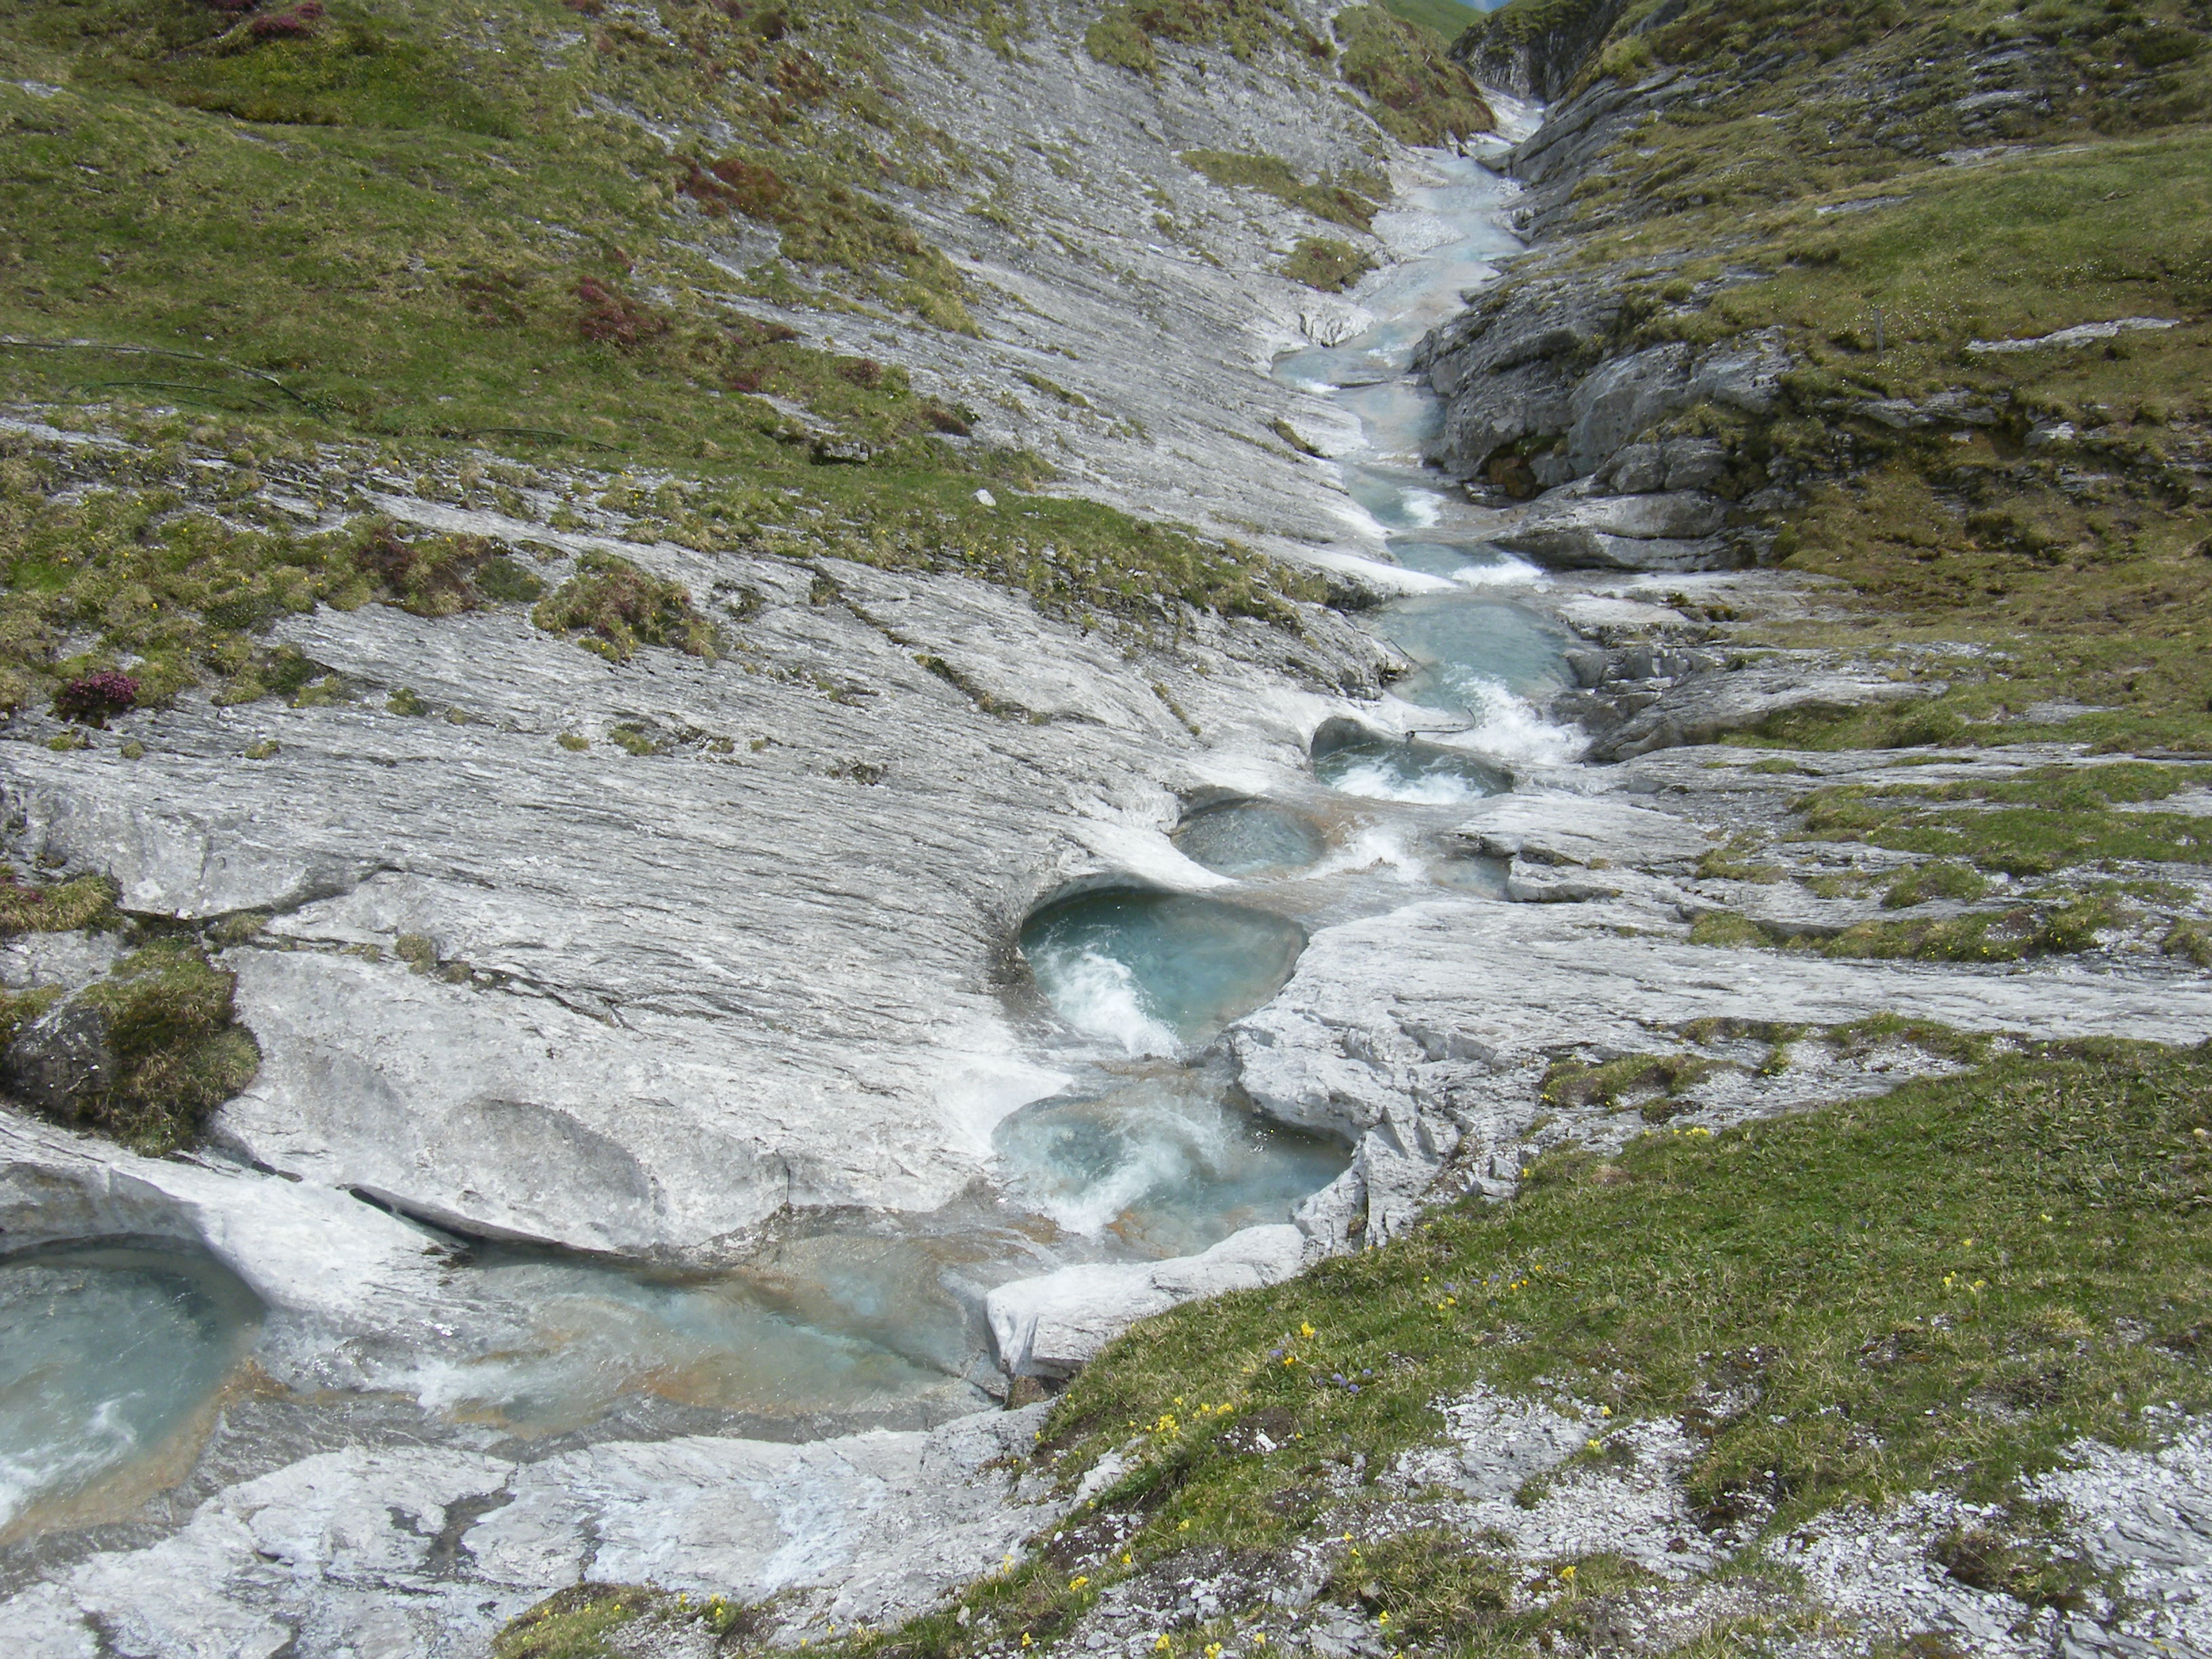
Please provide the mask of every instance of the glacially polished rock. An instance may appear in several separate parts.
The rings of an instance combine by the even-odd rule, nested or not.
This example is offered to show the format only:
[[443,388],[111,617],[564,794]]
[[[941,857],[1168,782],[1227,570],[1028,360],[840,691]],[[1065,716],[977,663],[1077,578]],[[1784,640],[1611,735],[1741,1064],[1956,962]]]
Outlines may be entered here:
[[1278,1282],[1297,1273],[1308,1258],[1307,1236],[1297,1226],[1285,1224],[1245,1228],[1198,1255],[1156,1262],[1082,1264],[999,1286],[987,1297],[987,1315],[1000,1364],[1012,1375],[1061,1378],[1070,1376],[1134,1322],[1186,1301]]
[[780,1595],[793,1623],[878,1621],[921,1611],[948,1589],[992,1568],[1065,1507],[1004,1473],[1007,1455],[1028,1449],[1044,1407],[962,1418],[930,1432],[875,1432],[797,1445],[700,1437],[605,1443],[530,1462],[441,1447],[354,1447],[308,1457],[210,1498],[181,1530],[149,1547],[97,1552],[0,1603],[11,1659],[90,1659],[119,1651],[167,1659],[273,1659],[281,1653],[358,1654],[411,1659],[483,1652],[501,1624],[552,1589],[582,1582],[645,1583],[748,1602]]

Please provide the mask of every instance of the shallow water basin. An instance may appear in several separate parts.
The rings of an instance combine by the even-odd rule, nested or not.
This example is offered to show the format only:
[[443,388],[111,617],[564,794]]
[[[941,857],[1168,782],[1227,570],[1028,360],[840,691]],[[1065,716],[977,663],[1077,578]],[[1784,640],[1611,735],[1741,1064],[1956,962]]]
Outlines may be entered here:
[[1350,1161],[1341,1143],[1273,1125],[1233,1099],[1225,1078],[1161,1066],[1094,1090],[1033,1103],[1004,1121],[994,1138],[1009,1200],[1047,1216],[1069,1232],[1101,1241],[1117,1251],[1154,1256],[1196,1253],[1243,1227],[1284,1221],[1304,1199],[1336,1177]]
[[1170,839],[1188,858],[1218,873],[1240,877],[1305,868],[1321,860],[1328,847],[1320,830],[1300,813],[1264,800],[1232,801],[1191,813],[1174,831]]
[[1394,691],[1409,702],[1479,717],[1490,713],[1500,689],[1522,698],[1543,698],[1565,689],[1570,679],[1564,662],[1569,638],[1557,624],[1522,605],[1472,594],[1447,594],[1397,600],[1374,613],[1374,627],[1421,665],[1416,673],[1394,685]]
[[1322,783],[1346,795],[1414,805],[1458,805],[1509,791],[1511,775],[1471,754],[1414,738],[1397,739],[1370,738],[1342,744],[1316,757],[1315,775]]
[[49,1247],[0,1258],[0,1540],[53,1523],[118,1516],[186,1474],[211,1428],[224,1385],[238,1375],[258,1334],[264,1310],[252,1292],[211,1255],[181,1244],[112,1241]]
[[1307,939],[1298,924],[1270,912],[1196,896],[1114,889],[1051,902],[1031,915],[1021,932],[1020,945],[1041,991],[1061,1018],[1079,1033],[1111,1042],[1130,1054],[1172,1054],[1260,1006],[1288,979]]
[[497,1243],[473,1246],[462,1271],[473,1288],[530,1310],[532,1323],[472,1359],[443,1366],[421,1378],[424,1405],[530,1435],[586,1425],[627,1395],[647,1395],[678,1406],[765,1419],[874,1414],[942,1394],[964,1365],[972,1346],[962,1308],[939,1285],[940,1266],[922,1241],[861,1237],[795,1241],[738,1270],[691,1273]]

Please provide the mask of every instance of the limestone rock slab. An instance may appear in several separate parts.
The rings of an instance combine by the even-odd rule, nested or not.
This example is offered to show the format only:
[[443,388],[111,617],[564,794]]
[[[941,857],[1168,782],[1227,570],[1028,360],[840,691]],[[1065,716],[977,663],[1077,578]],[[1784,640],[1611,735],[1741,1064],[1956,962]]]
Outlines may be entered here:
[[987,1316],[1001,1364],[1012,1375],[1058,1377],[1071,1375],[1133,1323],[1186,1301],[1280,1281],[1297,1273],[1307,1259],[1307,1238],[1297,1226],[1285,1224],[1245,1228],[1197,1255],[1153,1263],[1089,1263],[1000,1285],[987,1298]]

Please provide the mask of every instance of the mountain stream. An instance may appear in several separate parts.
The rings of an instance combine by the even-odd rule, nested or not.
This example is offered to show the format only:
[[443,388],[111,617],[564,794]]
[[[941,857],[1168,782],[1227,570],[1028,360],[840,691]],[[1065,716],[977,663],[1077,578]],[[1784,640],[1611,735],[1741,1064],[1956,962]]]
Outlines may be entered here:
[[[1173,836],[1187,858],[1229,880],[1204,896],[1118,887],[1059,895],[1037,908],[1019,939],[1037,991],[1036,1042],[1076,1080],[1006,1118],[995,1131],[995,1180],[932,1218],[813,1219],[738,1269],[682,1273],[503,1244],[459,1242],[454,1272],[534,1315],[535,1328],[415,1380],[425,1408],[522,1436],[577,1430],[642,1396],[749,1433],[802,1435],[863,1424],[936,1421],[987,1402],[975,1382],[991,1370],[981,1302],[990,1285],[1077,1261],[1188,1255],[1249,1225],[1281,1221],[1346,1166],[1348,1148],[1266,1122],[1244,1101],[1212,1038],[1286,982],[1312,928],[1395,907],[1428,888],[1499,896],[1498,868],[1443,848],[1439,839],[1471,800],[1510,788],[1515,764],[1567,759],[1576,744],[1534,711],[1562,683],[1562,635],[1511,594],[1536,574],[1483,544],[1473,515],[1419,459],[1441,411],[1407,365],[1415,343],[1517,246],[1498,215],[1507,187],[1474,159],[1444,159],[1441,183],[1412,191],[1390,210],[1426,227],[1434,246],[1394,267],[1360,299],[1378,321],[1344,343],[1298,349],[1277,362],[1279,378],[1334,398],[1359,418],[1362,441],[1336,461],[1351,498],[1378,526],[1399,563],[1435,579],[1434,588],[1367,612],[1368,622],[1419,665],[1395,690],[1407,708],[1389,731],[1332,720],[1314,744],[1312,785],[1294,799],[1217,800],[1189,812]],[[220,1403],[246,1375],[262,1310],[250,1291],[202,1253],[133,1241],[0,1257],[0,1540],[115,1514],[188,1469]]]

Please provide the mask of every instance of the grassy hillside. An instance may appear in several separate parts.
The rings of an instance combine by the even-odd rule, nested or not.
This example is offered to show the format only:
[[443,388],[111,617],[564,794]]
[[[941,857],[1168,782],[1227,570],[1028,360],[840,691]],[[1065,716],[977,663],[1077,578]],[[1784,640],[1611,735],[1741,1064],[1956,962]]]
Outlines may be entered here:
[[[524,488],[590,498],[648,538],[974,569],[1069,611],[1148,611],[1160,593],[1281,620],[1318,586],[1261,559],[1078,500],[1029,498],[1018,514],[980,512],[977,488],[1020,494],[1052,477],[1045,461],[973,440],[976,412],[925,394],[869,349],[915,330],[970,332],[969,287],[896,202],[975,182],[971,155],[902,100],[886,53],[926,25],[1003,48],[1023,19],[988,0],[887,5],[599,0],[0,0],[0,210],[15,233],[0,249],[0,398],[130,447],[81,449],[67,468],[34,445],[0,452],[0,704],[42,702],[73,679],[131,662],[143,700],[204,683],[231,700],[296,690],[255,636],[277,613],[380,597],[458,609],[482,599],[474,574],[495,550],[423,539],[395,579],[387,527],[364,516],[341,535],[308,536],[254,495],[271,480],[308,496],[345,496],[372,468],[456,503],[520,513]],[[777,306],[826,317],[845,350],[817,349],[768,318]]]
[[[2212,679],[2203,653],[2212,514],[2212,9],[2198,0],[1979,0],[1952,7],[1813,6],[1781,0],[1632,5],[1583,76],[1634,81],[1681,70],[1704,77],[1585,176],[1547,245],[1626,295],[1623,346],[1678,340],[1704,346],[1774,329],[1801,365],[1776,419],[1694,409],[1674,428],[1733,439],[1808,498],[1774,514],[1784,565],[1849,584],[1856,620],[1761,636],[1876,647],[1961,642],[1969,649],[1917,665],[1957,687],[1940,707],[1946,733],[1992,742],[2055,731],[2019,721],[2031,703],[2098,705],[2055,732],[2118,747],[2212,748]],[[1799,743],[1886,741],[1884,715],[1787,733]],[[1990,349],[2119,319],[2168,324],[2018,349]],[[1526,0],[1484,27],[1494,33],[1573,0]]]
[[[736,379],[822,397],[793,365],[750,357],[760,343],[704,325],[702,290],[759,294],[963,328],[963,282],[897,214],[854,185],[940,183],[964,166],[956,145],[896,110],[860,13],[670,5],[660,14],[534,0],[337,0],[314,17],[269,7],[228,9],[202,0],[107,0],[63,7],[12,0],[0,9],[0,112],[16,161],[3,186],[9,221],[25,230],[0,269],[0,329],[42,342],[80,338],[185,353],[177,358],[7,350],[4,386],[17,396],[137,391],[288,413],[303,399],[337,431],[460,437],[530,430],[680,458],[711,441],[747,446],[759,406],[707,407],[700,394]],[[642,125],[696,122],[712,105],[738,138],[723,153],[670,155]],[[714,260],[733,207],[781,234],[782,258]],[[670,210],[679,191],[720,216],[702,226]],[[198,359],[279,375],[288,392]]]

